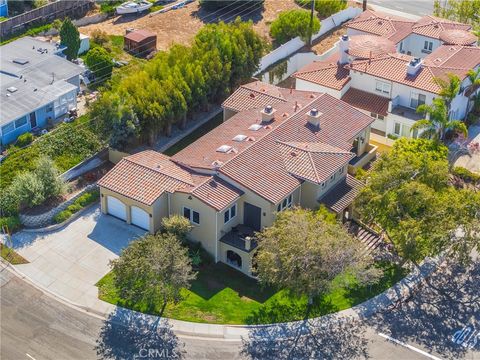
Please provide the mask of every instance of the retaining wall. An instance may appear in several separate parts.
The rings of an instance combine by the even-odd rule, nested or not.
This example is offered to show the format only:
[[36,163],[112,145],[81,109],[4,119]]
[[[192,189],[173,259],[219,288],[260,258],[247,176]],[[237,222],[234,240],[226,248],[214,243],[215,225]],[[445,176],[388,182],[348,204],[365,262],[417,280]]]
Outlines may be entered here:
[[42,214],[36,215],[31,215],[21,214],[19,215],[21,222],[25,227],[34,228],[38,228],[45,227],[50,225],[54,217],[59,213],[64,210],[70,205],[78,198],[85,193],[93,190],[99,187],[97,185],[96,183],[87,186],[80,192],[70,199],[61,204],[47,212]]

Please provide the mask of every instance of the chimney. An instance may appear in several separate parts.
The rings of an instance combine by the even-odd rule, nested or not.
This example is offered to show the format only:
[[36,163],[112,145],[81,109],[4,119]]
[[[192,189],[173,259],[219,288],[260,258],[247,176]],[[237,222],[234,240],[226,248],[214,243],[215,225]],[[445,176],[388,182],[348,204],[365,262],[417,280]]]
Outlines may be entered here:
[[261,112],[262,116],[262,122],[270,122],[274,120],[274,115],[276,111],[271,105],[267,105]]
[[308,122],[313,126],[319,129],[320,127],[320,118],[322,114],[322,113],[317,110],[316,108],[312,108],[307,114]]
[[340,55],[339,63],[341,64],[345,64],[350,62],[349,59],[348,51],[349,47],[349,39],[348,35],[342,35],[338,44]]
[[419,69],[421,68],[422,62],[421,58],[414,57],[407,65],[407,75],[414,76],[418,73]]
[[245,250],[249,251],[251,248],[251,238],[252,237],[248,236],[246,237],[245,238]]

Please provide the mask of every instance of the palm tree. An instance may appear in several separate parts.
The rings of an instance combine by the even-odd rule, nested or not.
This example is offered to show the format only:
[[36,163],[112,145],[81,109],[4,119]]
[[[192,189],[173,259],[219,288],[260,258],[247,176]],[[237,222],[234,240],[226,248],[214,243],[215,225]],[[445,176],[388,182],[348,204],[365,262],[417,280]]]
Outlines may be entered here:
[[441,88],[439,95],[443,98],[449,111],[452,100],[456,97],[460,90],[461,86],[461,80],[456,74],[450,73],[446,73],[448,80],[446,79],[436,77],[432,80]]
[[465,92],[465,96],[469,97],[473,94],[474,94],[476,90],[480,87],[480,67],[476,70],[472,69],[467,72],[467,76],[470,80],[470,84],[467,88]]
[[450,130],[462,134],[466,137],[467,135],[467,128],[463,122],[458,120],[450,120],[448,107],[445,100],[441,98],[433,99],[432,105],[423,104],[417,107],[417,112],[430,115],[426,119],[418,120],[412,128],[411,131],[419,130],[423,130],[420,137],[433,139],[437,141],[443,141],[445,137],[446,132]]

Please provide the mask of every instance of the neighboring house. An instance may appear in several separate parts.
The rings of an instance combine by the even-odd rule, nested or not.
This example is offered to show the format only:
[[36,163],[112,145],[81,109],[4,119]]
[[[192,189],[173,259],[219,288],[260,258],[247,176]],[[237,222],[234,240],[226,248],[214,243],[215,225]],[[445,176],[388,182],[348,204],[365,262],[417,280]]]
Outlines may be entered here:
[[0,89],[2,97],[0,111],[0,137],[2,146],[14,142],[20,134],[33,130],[40,129],[46,126],[49,120],[53,121],[66,113],[72,108],[76,107],[76,97],[79,90],[79,76],[82,72],[81,68],[61,57],[63,49],[52,43],[36,40],[30,37],[25,37],[0,47]]
[[0,0],[0,17],[8,17],[8,4],[7,0]]
[[127,30],[124,39],[124,50],[128,52],[133,55],[140,57],[146,57],[151,53],[156,51],[157,35],[151,31],[145,30]]
[[192,240],[200,242],[216,261],[222,261],[251,276],[252,256],[257,245],[252,234],[273,223],[276,213],[297,205],[307,208],[316,208],[323,203],[345,220],[352,217],[351,203],[363,184],[347,173],[373,159],[376,148],[369,145],[370,127],[373,119],[351,106],[329,95],[295,90],[283,89],[259,82],[241,86],[224,102],[225,122],[175,155],[171,158],[153,151],[146,151],[125,157],[99,181],[102,211],[153,232],[160,228],[162,218],[176,213],[187,217],[193,226],[190,236]]
[[373,35],[343,35],[339,41],[337,53],[323,61],[316,61],[306,66],[293,75],[296,80],[296,89],[322,92],[326,92],[360,109],[373,117],[375,121],[372,126],[373,140],[388,142],[387,137],[418,137],[418,132],[411,132],[411,127],[424,116],[415,112],[419,104],[431,104],[433,99],[438,96],[441,89],[435,82],[435,78],[447,78],[448,72],[458,75],[462,81],[461,90],[451,104],[451,118],[462,119],[466,116],[470,98],[464,93],[469,83],[467,72],[480,66],[480,48],[475,46],[453,45],[441,45],[423,59],[395,52],[395,44],[389,39]]
[[374,35],[388,39],[394,43],[398,52],[417,57],[423,57],[429,54],[442,45],[476,45],[478,39],[471,31],[470,25],[431,16],[425,16],[416,21],[379,12],[367,10],[346,24],[348,36],[364,34]]

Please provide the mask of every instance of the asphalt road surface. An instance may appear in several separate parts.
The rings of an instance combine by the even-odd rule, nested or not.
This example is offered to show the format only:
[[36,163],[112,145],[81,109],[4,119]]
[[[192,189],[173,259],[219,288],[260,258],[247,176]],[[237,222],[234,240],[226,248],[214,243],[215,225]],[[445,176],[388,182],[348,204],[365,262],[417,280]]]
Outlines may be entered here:
[[390,9],[403,12],[408,13],[419,16],[432,15],[433,11],[433,0],[372,0],[368,0],[368,4],[377,5]]
[[167,359],[244,359],[350,359],[357,358],[406,360],[429,359],[480,359],[480,296],[478,286],[480,282],[480,264],[476,263],[467,269],[451,266],[433,277],[430,285],[420,289],[407,304],[379,315],[367,322],[338,324],[319,329],[301,328],[288,330],[276,327],[267,331],[253,331],[249,342],[227,341],[176,336],[167,328],[146,328],[142,323],[132,320],[130,326],[117,325],[114,319],[104,320],[69,307],[48,296],[5,270],[0,271],[1,297],[1,335],[0,358],[8,360],[25,359],[29,360],[54,359]]

